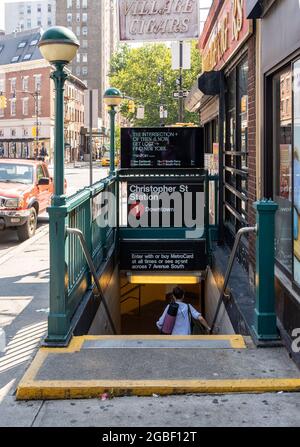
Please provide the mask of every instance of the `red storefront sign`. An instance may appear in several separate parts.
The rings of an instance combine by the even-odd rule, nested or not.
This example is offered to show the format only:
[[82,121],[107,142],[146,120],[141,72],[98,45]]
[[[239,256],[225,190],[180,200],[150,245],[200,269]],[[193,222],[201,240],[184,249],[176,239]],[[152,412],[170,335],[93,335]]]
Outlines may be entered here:
[[[206,26],[200,39],[199,46],[202,56],[202,60],[203,72],[208,71],[221,69],[236,52],[252,32],[252,21],[246,18],[246,0],[225,0],[223,5],[215,20],[208,16],[208,24],[213,22],[213,26]],[[216,8],[211,7],[212,14],[216,13]]]

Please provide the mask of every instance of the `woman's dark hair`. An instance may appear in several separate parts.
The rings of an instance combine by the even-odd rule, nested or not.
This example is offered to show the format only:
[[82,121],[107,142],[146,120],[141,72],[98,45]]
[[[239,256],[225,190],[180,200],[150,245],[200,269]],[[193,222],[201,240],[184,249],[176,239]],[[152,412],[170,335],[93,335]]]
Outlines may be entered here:
[[181,300],[182,299],[184,295],[184,290],[179,287],[175,287],[173,290],[173,297],[174,295],[175,299],[177,299]]

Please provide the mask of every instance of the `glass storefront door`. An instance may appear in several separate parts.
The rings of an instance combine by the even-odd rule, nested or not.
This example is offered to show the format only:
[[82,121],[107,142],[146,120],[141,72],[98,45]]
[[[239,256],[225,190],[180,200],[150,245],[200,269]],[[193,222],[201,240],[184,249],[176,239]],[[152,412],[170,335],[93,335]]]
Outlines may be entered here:
[[274,174],[273,179],[273,197],[278,206],[278,210],[276,214],[275,253],[276,259],[287,271],[292,272],[292,190],[291,186],[292,184],[292,74],[290,66],[273,77],[273,170]]
[[[224,223],[229,243],[232,243],[236,234],[241,227],[247,226],[248,222],[248,120],[248,60],[246,59],[234,68],[227,78],[226,120],[224,162],[224,208],[225,214]],[[242,251],[247,251],[247,240],[244,240]],[[246,256],[241,253],[241,261],[246,263]]]

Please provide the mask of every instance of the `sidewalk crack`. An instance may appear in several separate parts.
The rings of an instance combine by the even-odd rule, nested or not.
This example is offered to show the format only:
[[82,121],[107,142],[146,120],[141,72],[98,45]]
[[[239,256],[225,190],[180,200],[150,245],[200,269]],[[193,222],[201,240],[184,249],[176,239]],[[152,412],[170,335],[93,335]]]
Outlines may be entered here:
[[46,401],[43,401],[40,406],[30,426],[30,427],[34,427],[35,421],[36,423],[37,417],[38,417],[43,406],[45,402]]

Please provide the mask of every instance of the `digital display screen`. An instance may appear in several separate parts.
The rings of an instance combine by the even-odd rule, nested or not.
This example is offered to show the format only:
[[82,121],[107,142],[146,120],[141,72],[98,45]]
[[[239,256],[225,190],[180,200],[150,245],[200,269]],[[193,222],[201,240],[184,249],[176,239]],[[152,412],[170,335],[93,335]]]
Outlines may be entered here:
[[163,128],[121,128],[121,168],[125,169],[140,168],[204,168],[203,128],[187,128],[165,127]]

